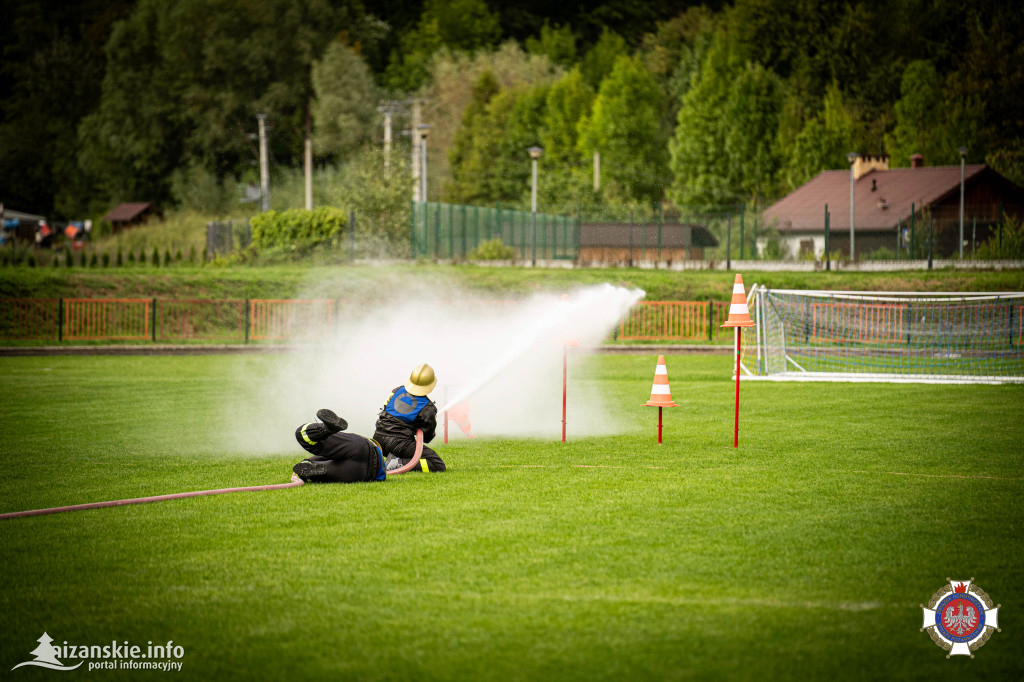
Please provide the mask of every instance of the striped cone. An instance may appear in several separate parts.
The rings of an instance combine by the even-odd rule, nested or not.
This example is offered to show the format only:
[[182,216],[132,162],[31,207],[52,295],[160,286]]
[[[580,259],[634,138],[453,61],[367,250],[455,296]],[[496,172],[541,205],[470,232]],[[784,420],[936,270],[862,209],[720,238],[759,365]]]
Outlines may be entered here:
[[463,402],[449,408],[448,413],[467,437],[471,439],[474,438],[471,425],[469,418],[469,407],[468,403]]
[[650,399],[644,406],[659,407],[672,407],[678,405],[672,401],[665,359],[664,355],[659,354],[652,387]]
[[756,325],[750,318],[745,291],[741,274],[736,274],[734,283],[732,296],[728,319],[721,327],[725,328],[751,327]]
[[723,328],[735,328],[735,354],[736,358],[735,377],[736,384],[735,393],[734,432],[734,448],[738,447],[739,411],[741,352],[741,332],[739,328],[754,327],[755,323],[750,318],[745,291],[741,274],[736,274],[734,283],[731,303],[727,322],[722,325]]

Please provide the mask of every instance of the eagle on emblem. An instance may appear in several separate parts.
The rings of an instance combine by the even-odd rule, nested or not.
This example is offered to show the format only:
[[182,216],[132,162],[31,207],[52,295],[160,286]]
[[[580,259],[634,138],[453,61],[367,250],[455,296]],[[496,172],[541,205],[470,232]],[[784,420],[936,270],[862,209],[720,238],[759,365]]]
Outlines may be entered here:
[[957,614],[954,614],[954,606],[950,605],[946,610],[943,619],[943,623],[950,632],[955,632],[957,636],[961,636],[974,628],[978,621],[976,612],[973,607],[968,605],[965,614],[964,607],[964,603],[959,603]]

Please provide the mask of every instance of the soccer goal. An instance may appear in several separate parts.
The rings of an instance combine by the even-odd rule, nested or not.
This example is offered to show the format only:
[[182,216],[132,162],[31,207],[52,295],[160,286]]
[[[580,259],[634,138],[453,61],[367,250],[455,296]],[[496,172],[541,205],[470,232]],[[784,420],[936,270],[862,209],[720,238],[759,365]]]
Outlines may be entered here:
[[744,379],[804,381],[868,381],[926,383],[1024,383],[1024,292],[990,293],[854,292],[804,290],[772,290],[755,284],[750,293],[749,304],[756,327],[744,331]]

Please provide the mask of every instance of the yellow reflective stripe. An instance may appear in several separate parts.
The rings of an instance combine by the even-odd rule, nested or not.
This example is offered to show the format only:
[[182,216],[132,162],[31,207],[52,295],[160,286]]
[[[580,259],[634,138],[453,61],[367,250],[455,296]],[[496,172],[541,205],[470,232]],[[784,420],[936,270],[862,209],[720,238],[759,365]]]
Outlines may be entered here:
[[312,440],[307,436],[306,432],[306,428],[313,423],[308,423],[303,425],[301,432],[302,437],[308,444],[313,445],[317,444],[317,442]]
[[422,458],[420,460],[420,466],[422,471],[425,472],[429,473],[428,463],[428,459]]

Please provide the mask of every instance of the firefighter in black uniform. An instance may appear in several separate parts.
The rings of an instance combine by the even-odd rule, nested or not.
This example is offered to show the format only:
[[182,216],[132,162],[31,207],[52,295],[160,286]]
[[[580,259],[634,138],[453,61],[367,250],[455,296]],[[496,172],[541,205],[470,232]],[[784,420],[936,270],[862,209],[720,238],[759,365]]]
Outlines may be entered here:
[[383,452],[380,445],[375,441],[356,434],[344,433],[348,423],[330,410],[322,409],[317,412],[318,422],[304,424],[296,429],[296,440],[311,456],[295,465],[292,471],[305,482],[332,482],[351,483],[365,481],[385,481],[387,477]]
[[[437,383],[433,369],[428,364],[421,364],[413,370],[407,383],[394,389],[379,414],[375,429],[374,440],[380,443],[386,458],[386,470],[391,471],[405,465],[413,458],[415,450],[415,434],[417,429],[422,430],[424,443],[428,443],[435,437],[437,407],[427,396]],[[431,448],[423,446],[419,467],[415,470],[426,472],[442,472],[446,470],[445,462]]]

